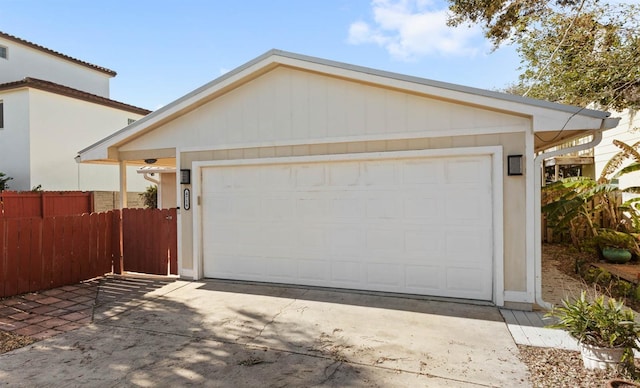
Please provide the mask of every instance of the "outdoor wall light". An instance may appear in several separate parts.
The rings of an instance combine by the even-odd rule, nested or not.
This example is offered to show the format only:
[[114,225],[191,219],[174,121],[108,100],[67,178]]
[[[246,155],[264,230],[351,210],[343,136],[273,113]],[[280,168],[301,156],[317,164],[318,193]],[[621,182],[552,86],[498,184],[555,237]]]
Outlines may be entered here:
[[190,184],[190,175],[191,170],[189,169],[181,169],[180,172],[180,183],[183,184]]
[[523,155],[508,155],[508,175],[511,176],[523,175]]

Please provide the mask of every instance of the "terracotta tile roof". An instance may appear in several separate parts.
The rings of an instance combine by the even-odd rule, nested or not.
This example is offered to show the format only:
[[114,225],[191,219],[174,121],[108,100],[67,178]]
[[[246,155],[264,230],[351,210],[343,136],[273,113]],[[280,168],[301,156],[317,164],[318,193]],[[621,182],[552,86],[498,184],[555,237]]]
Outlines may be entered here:
[[149,110],[120,102],[72,88],[59,84],[35,78],[27,77],[22,80],[0,84],[0,91],[28,87],[37,89],[65,96],[90,102],[138,114],[145,115],[150,114]]
[[0,37],[5,39],[10,40],[23,45],[61,58],[89,68],[106,74],[112,77],[116,76],[117,73],[115,71],[80,60],[61,53],[31,42],[6,33],[0,31]]

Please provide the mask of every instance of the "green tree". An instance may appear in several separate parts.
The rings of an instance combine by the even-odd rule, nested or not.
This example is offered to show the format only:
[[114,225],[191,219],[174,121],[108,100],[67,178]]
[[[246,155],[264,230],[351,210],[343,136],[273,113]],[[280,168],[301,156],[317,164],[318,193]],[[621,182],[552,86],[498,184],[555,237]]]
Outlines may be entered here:
[[640,109],[640,67],[637,62],[640,55],[640,6],[636,4],[617,3],[594,0],[449,0],[452,13],[450,24],[476,23],[482,25],[486,35],[497,47],[505,42],[515,44],[521,59],[521,75],[518,84],[509,87],[507,91],[551,101],[583,106],[594,102],[603,108],[624,109]]
[[158,207],[157,204],[157,186],[153,185],[149,185],[151,186],[148,186],[145,192],[139,194],[139,196],[143,199],[144,205],[148,208],[152,208],[154,209]]
[[[581,246],[579,235],[581,231],[585,233],[585,237],[596,237],[602,228],[628,233],[640,233],[640,197],[636,197],[621,203],[618,200],[622,193],[640,194],[640,186],[633,186],[622,188],[618,186],[617,182],[620,177],[640,170],[640,142],[630,145],[614,139],[613,143],[620,149],[607,163],[597,181],[587,177],[577,177],[567,178],[551,184],[542,188],[544,197],[542,211],[546,214],[548,226],[559,232],[567,231],[576,248]],[[623,166],[630,161],[629,165]]]
[[9,188],[8,181],[12,180],[13,178],[6,175],[5,173],[1,172],[0,173],[0,192]]

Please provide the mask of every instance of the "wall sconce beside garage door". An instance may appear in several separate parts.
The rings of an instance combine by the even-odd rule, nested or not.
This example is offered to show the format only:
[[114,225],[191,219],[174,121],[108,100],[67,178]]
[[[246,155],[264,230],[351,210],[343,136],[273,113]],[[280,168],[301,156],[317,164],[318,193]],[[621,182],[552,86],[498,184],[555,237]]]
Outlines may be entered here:
[[190,176],[191,170],[189,169],[181,169],[180,172],[180,184],[190,184]]
[[523,155],[508,155],[508,175],[510,176],[514,176],[523,175]]

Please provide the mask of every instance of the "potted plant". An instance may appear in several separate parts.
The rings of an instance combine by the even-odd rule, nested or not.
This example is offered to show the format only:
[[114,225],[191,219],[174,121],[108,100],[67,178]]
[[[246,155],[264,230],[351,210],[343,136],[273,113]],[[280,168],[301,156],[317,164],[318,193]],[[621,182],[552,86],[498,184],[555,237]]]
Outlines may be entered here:
[[628,366],[633,366],[633,349],[640,349],[637,342],[640,332],[640,325],[635,322],[633,311],[624,306],[623,302],[611,298],[607,299],[602,295],[590,300],[584,290],[579,297],[573,300],[565,299],[561,307],[554,307],[546,316],[556,318],[558,322],[548,327],[564,329],[574,338],[578,341],[584,365],[588,369],[605,369],[609,367],[618,367],[624,363]]
[[600,249],[605,260],[612,263],[616,263],[620,264],[628,262],[632,258],[632,253],[636,248],[636,243],[634,237],[630,234],[609,229],[603,229],[594,237],[594,241]]

